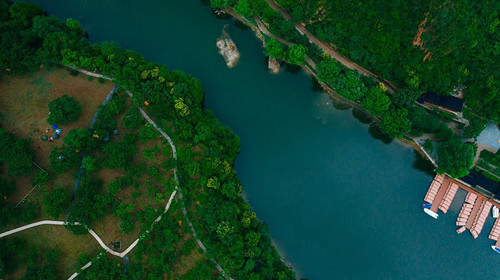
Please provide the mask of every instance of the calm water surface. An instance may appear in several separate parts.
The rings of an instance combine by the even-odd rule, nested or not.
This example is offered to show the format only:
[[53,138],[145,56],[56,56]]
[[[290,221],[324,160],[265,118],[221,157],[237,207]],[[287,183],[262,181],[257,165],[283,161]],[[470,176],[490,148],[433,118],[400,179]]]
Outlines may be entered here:
[[[208,7],[195,0],[147,0],[141,1],[119,0],[41,0],[36,2],[63,20],[69,17],[79,20],[89,32],[93,41],[114,40],[124,47],[144,54],[148,59],[165,64],[170,68],[183,70],[201,79],[206,91],[206,108],[211,109],[222,122],[229,125],[241,138],[242,150],[236,162],[236,169],[242,181],[244,194],[260,219],[268,224],[273,239],[286,261],[293,265],[299,276],[314,279],[494,279],[499,273],[500,256],[488,248],[493,243],[487,239],[492,220],[488,220],[483,232],[476,241],[467,233],[457,236],[455,224],[463,194],[458,196],[448,214],[434,220],[421,211],[422,200],[433,177],[413,167],[419,164],[412,150],[396,142],[385,144],[371,136],[368,125],[357,120],[350,109],[339,111],[325,95],[312,89],[311,79],[303,72],[272,75],[265,68],[262,44],[251,31],[238,28],[232,20],[217,19]],[[217,53],[215,42],[225,24],[243,56],[235,69],[227,69],[223,59]]]

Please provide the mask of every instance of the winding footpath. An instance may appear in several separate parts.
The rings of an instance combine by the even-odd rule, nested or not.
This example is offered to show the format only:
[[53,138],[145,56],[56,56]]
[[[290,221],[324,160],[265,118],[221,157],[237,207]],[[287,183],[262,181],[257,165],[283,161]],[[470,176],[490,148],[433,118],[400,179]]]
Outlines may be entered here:
[[[192,232],[193,237],[200,248],[207,254],[207,248],[198,237],[195,229],[189,218],[189,216],[185,207],[182,192],[177,174],[177,165],[174,169],[174,177],[176,184],[176,186],[169,199],[162,214],[157,217],[151,225],[150,229],[141,234],[126,250],[120,253],[110,249],[92,229],[88,229],[89,233],[93,236],[102,248],[107,252],[113,255],[124,259],[127,261],[126,255],[136,246],[146,233],[150,233],[156,223],[160,221],[162,217],[168,210],[176,194],[179,194],[179,198],[181,202],[183,214]],[[0,234],[0,238],[22,231],[35,227],[43,225],[56,225],[63,226],[69,224],[64,221],[59,221],[43,220],[8,231]],[[164,132],[147,114],[142,108],[137,107],[142,115],[168,142],[172,150],[173,157],[177,162],[177,152],[174,143],[167,133]],[[72,66],[65,66],[71,69],[75,70],[92,77],[101,78],[108,80],[112,80],[111,78],[103,75],[85,70],[76,68]],[[234,280],[224,270],[215,259],[211,258],[210,261],[212,261],[218,270],[222,275],[226,279]],[[79,270],[84,270],[92,265],[92,260],[82,267]],[[76,272],[67,279],[70,280],[74,279],[80,274]],[[112,94],[117,89],[116,85],[111,94],[107,97],[105,102],[107,102]],[[133,94],[127,90],[127,94],[132,98]],[[72,223],[72,225],[81,225],[78,223]],[[99,255],[96,259],[100,257]]]

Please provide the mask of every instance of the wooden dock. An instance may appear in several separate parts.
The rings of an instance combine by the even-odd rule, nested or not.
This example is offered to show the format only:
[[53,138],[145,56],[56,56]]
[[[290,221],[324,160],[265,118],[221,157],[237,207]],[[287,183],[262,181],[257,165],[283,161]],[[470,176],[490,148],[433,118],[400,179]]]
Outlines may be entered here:
[[435,213],[437,213],[439,205],[441,204],[443,199],[445,195],[448,191],[449,186],[450,188],[451,182],[447,177],[443,182],[434,200],[430,209],[432,211]]
[[478,197],[476,200],[473,208],[465,226],[466,228],[470,230],[475,219],[484,200],[484,198],[478,196]]

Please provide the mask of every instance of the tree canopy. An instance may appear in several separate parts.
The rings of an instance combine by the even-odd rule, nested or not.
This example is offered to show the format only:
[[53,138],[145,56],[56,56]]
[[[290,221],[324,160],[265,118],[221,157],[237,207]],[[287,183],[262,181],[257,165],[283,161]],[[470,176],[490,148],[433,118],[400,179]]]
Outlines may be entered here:
[[449,140],[444,142],[439,143],[437,148],[438,158],[438,166],[437,173],[445,173],[449,174],[452,178],[459,178],[465,176],[469,173],[470,168],[472,167],[476,151],[476,146],[472,144],[463,142],[462,140],[457,137],[453,137]]
[[50,124],[57,124],[64,125],[71,122],[78,120],[82,110],[79,101],[65,94],[64,95],[50,102],[48,106],[49,108],[49,115],[46,121]]

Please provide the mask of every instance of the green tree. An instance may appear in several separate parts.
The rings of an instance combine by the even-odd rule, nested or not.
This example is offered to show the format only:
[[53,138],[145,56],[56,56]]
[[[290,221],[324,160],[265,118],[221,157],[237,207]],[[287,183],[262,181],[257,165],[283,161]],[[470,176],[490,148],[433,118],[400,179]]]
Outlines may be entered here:
[[133,156],[136,152],[136,146],[132,140],[133,139],[125,139],[118,142],[114,142],[104,145],[103,150],[106,155],[105,160],[104,158],[103,166],[110,169],[115,168],[123,169],[130,163],[129,158]]
[[54,189],[50,192],[44,195],[43,202],[45,206],[45,209],[46,213],[56,219],[57,219],[64,209],[69,200],[69,196],[65,190],[63,188],[59,187]]
[[367,90],[366,87],[361,79],[360,75],[354,70],[350,70],[345,73],[338,76],[337,81],[335,85],[335,89],[336,93],[341,95],[345,97],[345,98],[349,100],[354,101],[361,99],[365,94]]
[[64,125],[68,123],[76,121],[80,115],[82,110],[79,101],[65,94],[64,95],[50,102],[48,106],[49,108],[49,115],[46,121],[50,124],[57,124]]
[[441,174],[444,173],[450,174],[449,175],[454,178],[459,178],[465,176],[469,173],[470,168],[472,167],[477,147],[473,144],[465,143],[457,137],[453,137],[449,140],[444,142],[439,143],[437,148],[438,158],[438,167],[437,172]]
[[248,0],[239,0],[234,7],[234,11],[240,15],[244,17],[249,17],[253,15],[253,11],[250,5]]
[[82,161],[82,168],[86,170],[87,171],[95,171],[99,170],[100,166],[100,164],[99,159],[91,156],[85,156]]
[[65,172],[69,169],[73,168],[79,165],[81,158],[80,154],[76,152],[74,148],[66,145],[59,147],[54,147],[50,155],[50,164],[53,171],[58,174],[61,174]]
[[16,2],[10,6],[9,11],[10,17],[15,25],[20,25],[18,26],[26,27],[30,25],[32,20],[35,16],[43,15],[43,10],[37,5],[32,3],[26,2]]
[[266,42],[265,53],[267,55],[273,58],[280,59],[284,58],[283,57],[283,48],[281,44],[276,39],[272,38]]
[[234,5],[234,2],[235,4],[236,0],[210,0],[210,3],[212,8],[216,8],[220,9],[228,7]]
[[130,108],[127,112],[122,118],[123,124],[124,127],[130,129],[134,129],[138,128],[145,123],[145,122],[143,117],[137,108]]
[[306,58],[307,51],[308,51],[307,47],[306,47],[302,45],[292,44],[285,53],[285,58],[289,63],[297,65],[302,65],[304,62]]
[[88,146],[93,147],[94,142],[92,138],[88,129],[75,128],[75,129],[70,130],[68,134],[64,139],[64,143],[80,151],[81,151],[85,150]]
[[384,114],[388,109],[391,103],[390,99],[382,90],[378,85],[369,89],[364,99],[362,100],[361,105],[364,109],[368,110],[371,113],[378,116]]
[[335,84],[336,80],[340,73],[341,69],[337,64],[337,62],[333,59],[324,59],[317,65],[317,69],[319,72],[318,79],[323,82],[326,83]]
[[408,116],[408,111],[405,109],[398,109],[392,108],[384,115],[381,123],[381,127],[383,131],[392,138],[402,138],[406,133],[410,132],[411,128],[411,122]]

